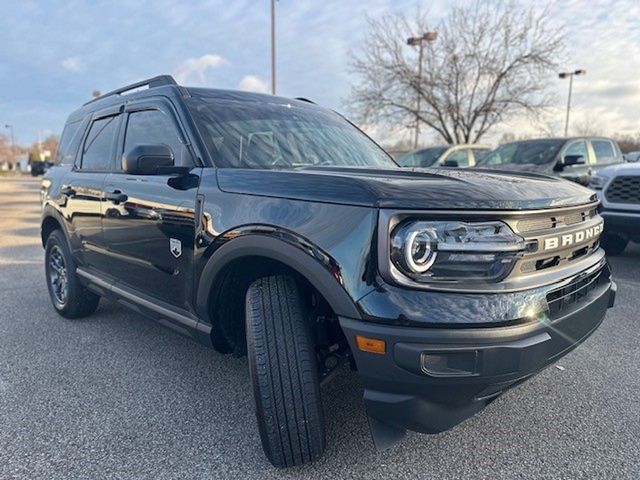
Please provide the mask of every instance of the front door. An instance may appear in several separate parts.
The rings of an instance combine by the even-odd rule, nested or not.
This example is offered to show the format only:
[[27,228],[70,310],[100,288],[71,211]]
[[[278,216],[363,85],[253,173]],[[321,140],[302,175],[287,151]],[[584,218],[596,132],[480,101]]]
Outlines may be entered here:
[[173,150],[176,166],[193,166],[193,159],[171,105],[166,100],[146,101],[126,106],[123,133],[119,142],[119,150],[113,170],[106,178],[104,189],[105,195],[103,225],[103,233],[110,260],[107,273],[114,277],[118,285],[131,288],[140,293],[182,309],[189,309],[192,292],[192,271],[195,236],[195,208],[200,169],[194,167],[188,175],[131,175],[122,170],[122,154],[128,152],[137,145],[166,144]]
[[569,142],[564,148],[561,154],[562,162],[565,163],[565,157],[570,156],[576,157],[581,156],[583,159],[584,163],[569,165],[565,165],[559,175],[569,180],[585,185],[589,183],[591,163],[586,140],[582,139]]

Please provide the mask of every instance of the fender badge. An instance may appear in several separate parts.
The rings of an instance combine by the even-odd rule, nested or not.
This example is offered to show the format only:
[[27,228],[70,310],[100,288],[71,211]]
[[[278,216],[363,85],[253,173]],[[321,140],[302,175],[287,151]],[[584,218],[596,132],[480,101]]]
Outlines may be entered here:
[[180,257],[182,253],[182,250],[181,241],[177,239],[171,238],[170,239],[170,250],[173,256],[176,258]]

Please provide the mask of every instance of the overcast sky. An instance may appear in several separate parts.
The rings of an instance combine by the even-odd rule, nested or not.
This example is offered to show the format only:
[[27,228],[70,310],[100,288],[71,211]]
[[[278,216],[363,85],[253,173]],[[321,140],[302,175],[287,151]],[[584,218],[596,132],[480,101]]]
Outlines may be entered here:
[[[130,0],[53,2],[46,1],[2,0],[0,19],[0,128],[13,123],[18,142],[32,143],[40,130],[44,134],[59,133],[68,114],[89,99],[93,90],[106,91],[156,74],[171,73],[184,85],[268,91],[270,79],[270,45],[269,0],[208,0],[135,2]],[[576,128],[589,124],[607,133],[640,133],[640,0],[560,0],[554,6],[554,18],[567,24],[568,53],[566,69],[586,68],[588,76],[577,78],[574,84],[574,113],[572,119]],[[392,12],[414,13],[418,4],[429,11],[435,22],[446,13],[450,1],[418,2],[414,0],[281,0],[277,3],[278,93],[287,96],[304,96],[328,107],[344,110],[342,100],[348,96],[351,78],[348,69],[348,51],[355,49],[366,34],[366,14],[373,17]],[[558,104],[552,118],[558,127],[562,124],[568,83],[554,77],[549,80],[550,88],[557,92]],[[488,140],[497,140],[502,132],[511,131],[517,135],[533,128],[527,119],[518,119],[499,128]]]

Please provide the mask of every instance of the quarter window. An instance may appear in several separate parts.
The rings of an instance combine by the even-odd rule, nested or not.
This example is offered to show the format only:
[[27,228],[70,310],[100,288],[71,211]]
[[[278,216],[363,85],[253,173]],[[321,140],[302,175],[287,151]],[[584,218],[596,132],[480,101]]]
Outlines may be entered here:
[[116,116],[99,119],[93,122],[84,143],[81,166],[81,170],[102,171],[106,171],[110,169],[113,143],[118,124]]
[[184,164],[182,159],[186,157],[183,152],[183,146],[173,122],[168,115],[159,110],[147,110],[130,113],[128,120],[124,148],[125,154],[137,145],[150,145],[163,144],[169,146],[173,151],[175,158],[175,164],[180,166]]
[[58,147],[55,158],[55,164],[62,165],[72,164],[80,142],[80,138],[79,129],[81,122],[77,120],[77,122],[66,124],[63,131]]

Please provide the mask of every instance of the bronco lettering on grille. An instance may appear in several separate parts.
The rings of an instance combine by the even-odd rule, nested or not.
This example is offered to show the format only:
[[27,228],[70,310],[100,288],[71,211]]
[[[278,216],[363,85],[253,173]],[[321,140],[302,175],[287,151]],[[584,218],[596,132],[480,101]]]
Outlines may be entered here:
[[567,247],[577,243],[580,243],[584,241],[593,239],[594,241],[602,233],[603,227],[603,223],[582,230],[544,239],[543,250],[550,250],[563,247]]

